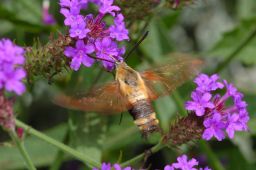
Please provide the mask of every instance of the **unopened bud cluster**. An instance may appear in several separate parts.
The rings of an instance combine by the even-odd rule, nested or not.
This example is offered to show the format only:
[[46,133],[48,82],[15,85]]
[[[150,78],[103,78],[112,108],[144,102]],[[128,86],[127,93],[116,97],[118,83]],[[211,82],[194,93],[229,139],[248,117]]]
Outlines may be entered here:
[[35,41],[33,46],[31,47],[27,47],[26,50],[26,61],[25,68],[27,71],[27,78],[30,84],[31,83],[37,78],[42,77],[46,79],[50,82],[51,82],[53,77],[59,73],[63,71],[63,70],[68,64],[68,58],[64,57],[63,53],[65,46],[72,44],[72,40],[69,36],[65,36],[61,34],[58,34],[58,38],[54,40],[53,37],[50,37],[50,41],[45,45],[41,45],[40,41]]
[[8,99],[4,96],[3,91],[0,91],[0,126],[2,126],[2,128],[8,131],[14,131],[15,129],[15,121],[13,113],[13,100]]

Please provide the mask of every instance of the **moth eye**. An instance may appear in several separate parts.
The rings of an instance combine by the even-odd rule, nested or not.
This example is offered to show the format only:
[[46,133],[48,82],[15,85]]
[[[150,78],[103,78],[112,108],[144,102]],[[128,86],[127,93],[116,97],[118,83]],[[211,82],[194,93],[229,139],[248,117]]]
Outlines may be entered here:
[[125,84],[129,85],[129,83],[126,79],[124,80]]

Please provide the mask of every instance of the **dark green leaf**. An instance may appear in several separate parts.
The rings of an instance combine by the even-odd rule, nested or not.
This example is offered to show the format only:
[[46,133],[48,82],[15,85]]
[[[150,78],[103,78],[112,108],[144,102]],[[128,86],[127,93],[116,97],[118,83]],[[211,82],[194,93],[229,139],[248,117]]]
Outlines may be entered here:
[[[25,138],[25,146],[33,162],[36,166],[45,166],[51,164],[51,163],[54,159],[54,157],[57,152],[57,148],[33,136],[30,136]],[[20,154],[17,148],[13,146],[11,147],[0,147],[0,161],[1,169],[5,170],[21,168],[24,168],[25,166],[23,159]],[[57,126],[54,128],[45,132],[45,134],[50,136],[59,141],[62,141],[63,138],[67,127],[65,123],[61,125]]]

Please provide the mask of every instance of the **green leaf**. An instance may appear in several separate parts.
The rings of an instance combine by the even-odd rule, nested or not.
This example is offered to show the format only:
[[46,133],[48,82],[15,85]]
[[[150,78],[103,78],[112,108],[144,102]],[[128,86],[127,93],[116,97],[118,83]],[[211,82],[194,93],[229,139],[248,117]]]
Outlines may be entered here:
[[[45,166],[51,164],[54,159],[54,157],[57,152],[57,148],[44,142],[37,138],[33,136],[30,136],[25,138],[24,143],[27,150],[33,162],[36,166]],[[9,170],[10,169],[17,169],[24,168],[26,167],[22,158],[19,152],[16,147],[12,146],[14,147],[0,147],[0,161],[1,169]],[[45,133],[50,136],[57,140],[61,141],[63,139],[66,129],[66,124],[61,124],[50,130],[47,130]]]
[[173,117],[175,113],[175,111],[177,111],[176,107],[172,99],[168,96],[160,98],[154,103],[156,103],[155,107],[156,109],[157,117],[158,117],[161,124],[161,126],[166,132],[169,128],[169,126],[172,115]]
[[243,156],[236,147],[232,147],[230,148],[223,148],[221,152],[216,152],[218,153],[218,157],[222,160],[226,170],[254,170],[256,165],[250,164],[245,160]]
[[177,23],[179,15],[180,15],[180,11],[166,10],[162,13],[164,13],[164,16],[162,16],[162,20],[165,25],[167,29],[169,29]]
[[120,121],[121,115],[111,116],[109,118],[111,122],[107,132],[106,139],[103,146],[104,150],[104,151],[109,150],[114,150],[123,148],[133,143],[140,143],[142,139],[141,138],[141,134],[138,128],[135,124],[132,117],[131,116],[128,112],[124,112],[122,116],[122,119],[120,123]]
[[[242,40],[244,40],[250,31],[254,29],[255,27],[256,18],[252,18],[250,19],[242,20],[239,25],[237,25],[234,29],[230,31],[225,33],[220,41],[216,43],[214,47],[206,54],[210,56],[211,57],[217,57],[222,59],[222,61],[226,57],[239,45]],[[256,38],[254,38],[246,47],[237,54],[237,58],[241,61],[247,64],[256,64],[256,57],[254,56],[256,52],[256,47],[255,49],[256,43]]]
[[253,150],[253,144],[251,140],[250,135],[249,133],[241,132],[243,133],[236,134],[235,138],[232,141],[233,143],[237,145],[240,151],[243,155],[246,160],[250,163],[255,163],[256,159],[256,154]]
[[[244,1],[237,1],[237,11],[238,15],[240,18],[244,18],[255,17],[255,11],[256,1],[254,0],[248,0]],[[231,3],[233,3],[232,1]]]
[[70,145],[74,147],[81,152],[86,154],[88,155],[96,161],[100,162],[101,160],[101,156],[102,144],[104,143],[106,127],[106,123],[105,119],[104,119],[97,114],[93,113],[74,113],[71,118],[72,124],[70,129],[71,129]]
[[153,18],[150,23],[149,26],[148,31],[149,29],[149,34],[146,40],[142,43],[141,48],[144,54],[148,56],[151,60],[156,62],[160,60],[163,56],[163,55],[167,54],[172,51],[173,51],[174,47],[173,47],[172,43],[168,37],[168,30],[165,24],[162,19],[157,18]]
[[162,50],[159,36],[159,32],[158,30],[156,21],[153,19],[150,24],[148,30],[149,30],[149,34],[148,36],[140,46],[144,54],[145,54],[151,59],[154,61],[157,61],[157,58],[161,56],[162,54]]
[[131,121],[123,120],[121,124],[120,125],[116,124],[113,124],[110,128],[109,133],[107,133],[107,137],[105,142],[103,146],[104,150],[108,150],[106,151],[118,149],[123,147],[127,147],[130,144],[134,142],[139,143],[138,141],[141,140],[141,135],[139,130],[137,126]]
[[13,12],[7,9],[3,6],[0,3],[0,20],[5,20],[10,22],[14,25],[27,31],[30,32],[36,33],[44,31],[49,31],[54,30],[54,27],[48,26],[46,26],[39,24],[32,23],[23,19],[21,19]]
[[251,117],[249,122],[248,123],[248,124],[250,131],[251,134],[256,135],[256,117]]
[[255,113],[256,107],[255,101],[256,95],[252,93],[244,93],[245,95],[244,99],[248,105],[247,108],[248,112],[252,115],[254,115],[251,113]]

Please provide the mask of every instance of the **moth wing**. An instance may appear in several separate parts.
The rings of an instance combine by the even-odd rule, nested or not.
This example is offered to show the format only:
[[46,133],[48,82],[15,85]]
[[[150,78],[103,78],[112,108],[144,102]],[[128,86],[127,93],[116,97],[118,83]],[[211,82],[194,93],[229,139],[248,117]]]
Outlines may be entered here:
[[107,84],[99,88],[98,88],[92,90],[87,94],[83,96],[77,97],[72,97],[62,94],[55,97],[54,102],[55,103],[60,106],[71,109],[92,112],[96,112],[104,114],[113,114],[120,113],[127,110],[129,106],[127,101],[120,92],[118,83],[116,81]]
[[188,54],[174,53],[175,54],[171,54],[171,58],[168,62],[167,64],[156,66],[158,67],[141,72],[141,75],[144,80],[149,92],[150,99],[153,100],[157,99],[159,96],[163,95],[167,95],[173,91],[178,87],[188,80],[190,79],[198,73],[203,64],[203,61],[199,59],[192,57]]

